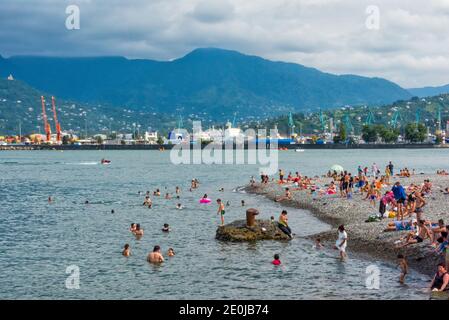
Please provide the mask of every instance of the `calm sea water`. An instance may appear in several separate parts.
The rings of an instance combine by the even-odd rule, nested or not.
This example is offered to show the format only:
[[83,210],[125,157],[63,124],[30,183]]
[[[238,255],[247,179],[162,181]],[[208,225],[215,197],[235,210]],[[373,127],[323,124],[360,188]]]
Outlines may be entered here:
[[[216,214],[216,205],[199,205],[198,200],[205,192],[214,200],[219,197],[231,203],[225,217],[227,222],[244,218],[245,209],[239,202],[244,199],[247,207],[259,208],[261,218],[278,217],[282,207],[261,197],[238,192],[237,188],[247,183],[251,175],[257,176],[258,167],[253,165],[171,165],[168,152],[148,151],[2,151],[0,155],[0,298],[5,299],[287,299],[428,299],[423,290],[430,280],[425,276],[412,272],[405,287],[397,283],[399,272],[394,265],[364,260],[352,254],[346,263],[339,262],[334,250],[314,251],[311,242],[298,237],[288,243],[270,242],[233,244],[217,242],[214,237],[220,219]],[[449,150],[307,150],[303,153],[280,152],[280,167],[310,175],[321,174],[336,163],[354,171],[358,164],[370,165],[374,161],[382,165],[393,159],[397,167],[404,166],[425,172],[432,172],[440,168],[448,169]],[[328,230],[329,226],[320,222],[305,211],[289,209],[290,225],[298,236]],[[177,185],[182,189],[180,202],[186,207],[182,210],[174,209],[178,200],[153,197],[153,209],[142,207],[143,197],[137,192],[157,189],[173,194]],[[176,255],[160,266],[152,266],[146,262],[146,256],[154,245],[161,245],[164,255],[169,247],[175,248]],[[381,273],[380,290],[368,290],[365,285],[367,265],[378,264]],[[67,277],[66,268],[71,265],[78,265],[80,270],[80,289],[66,289],[65,282]],[[136,240],[128,230],[131,222],[140,222],[146,233],[141,240]],[[270,262],[274,253],[280,253],[283,267],[273,267]],[[129,259],[120,255],[124,243],[130,243],[132,255]],[[194,177],[202,182],[198,190],[189,193],[190,180]],[[165,235],[160,231],[164,223],[170,223],[173,232]],[[112,165],[99,165],[100,158],[112,159]],[[56,200],[50,204],[46,201],[50,194]]]

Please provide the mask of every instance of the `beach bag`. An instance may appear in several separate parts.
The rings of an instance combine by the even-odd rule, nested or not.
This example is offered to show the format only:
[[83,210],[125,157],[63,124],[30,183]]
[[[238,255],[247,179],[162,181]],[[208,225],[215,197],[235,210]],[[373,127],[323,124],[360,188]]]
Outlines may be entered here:
[[380,220],[380,218],[376,215],[371,215],[372,216],[369,216],[367,220],[364,221],[366,222],[375,222]]

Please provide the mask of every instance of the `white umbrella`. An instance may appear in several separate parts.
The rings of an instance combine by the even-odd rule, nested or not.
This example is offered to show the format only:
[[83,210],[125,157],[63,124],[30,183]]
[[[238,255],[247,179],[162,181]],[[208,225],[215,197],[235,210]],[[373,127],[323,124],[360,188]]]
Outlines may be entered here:
[[345,169],[341,166],[336,164],[334,165],[329,169],[332,171],[336,171],[337,173],[345,171],[343,170]]

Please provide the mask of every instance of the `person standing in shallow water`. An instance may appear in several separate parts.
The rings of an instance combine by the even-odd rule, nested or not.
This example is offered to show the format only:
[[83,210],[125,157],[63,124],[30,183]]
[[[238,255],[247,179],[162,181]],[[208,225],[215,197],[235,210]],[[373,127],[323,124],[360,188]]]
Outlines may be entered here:
[[155,263],[158,264],[164,262],[164,259],[161,253],[160,254],[161,249],[160,246],[156,245],[153,250],[153,252],[149,253],[148,258],[147,256],[147,261],[151,263]]
[[221,216],[221,226],[224,226],[224,221],[225,207],[221,199],[217,199],[218,209],[216,214]]
[[340,257],[341,261],[344,261],[347,257],[346,251],[347,241],[347,233],[346,233],[344,225],[340,225],[338,228],[338,238],[335,245],[335,248],[339,250]]

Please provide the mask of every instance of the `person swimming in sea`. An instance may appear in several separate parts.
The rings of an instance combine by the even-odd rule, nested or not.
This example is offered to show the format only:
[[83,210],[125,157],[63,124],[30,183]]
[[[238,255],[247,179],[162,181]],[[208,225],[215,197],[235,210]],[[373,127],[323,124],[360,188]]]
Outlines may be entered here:
[[171,199],[171,195],[168,193],[166,193],[165,198],[166,199]]
[[52,202],[52,198],[50,195],[48,198],[48,202],[51,203]]
[[173,248],[169,248],[167,253],[169,257],[171,257],[175,256],[175,253]]
[[276,266],[282,265],[281,264],[280,258],[279,254],[275,254],[274,256],[274,260],[271,263]]
[[175,192],[178,196],[179,195],[181,191],[179,187],[180,186],[176,186]]
[[134,232],[133,232],[137,239],[139,239],[143,236],[144,232],[144,231],[140,226],[140,224],[136,224],[136,228]]
[[315,243],[314,248],[318,250],[320,250],[324,248],[323,243],[322,245],[321,240],[320,238],[316,238],[315,241]]
[[184,208],[182,206],[181,203],[178,203],[176,206],[176,209],[180,210]]
[[225,207],[221,200],[222,199],[217,199],[218,208],[217,212],[218,213],[216,214],[221,216],[221,226],[224,226],[224,221]]
[[145,198],[144,202],[143,203],[144,206],[149,206],[147,207],[151,209],[152,207],[152,202],[151,198],[147,195]]
[[163,232],[168,232],[166,233],[170,232],[170,229],[169,224],[165,223],[162,229]]
[[244,206],[245,206],[245,201],[243,200],[241,200],[241,205]]
[[161,194],[159,189],[156,189],[156,191],[154,191],[153,195],[156,196],[160,196]]
[[130,248],[129,244],[125,244],[124,247],[123,252],[122,250],[122,255],[126,257],[129,257],[131,254]]
[[130,230],[130,232],[134,233],[136,230],[136,223],[131,223],[131,226],[129,230]]
[[156,245],[151,253],[148,254],[147,259],[148,262],[158,264],[164,262],[164,259],[161,253],[160,254],[161,249],[160,246]]

